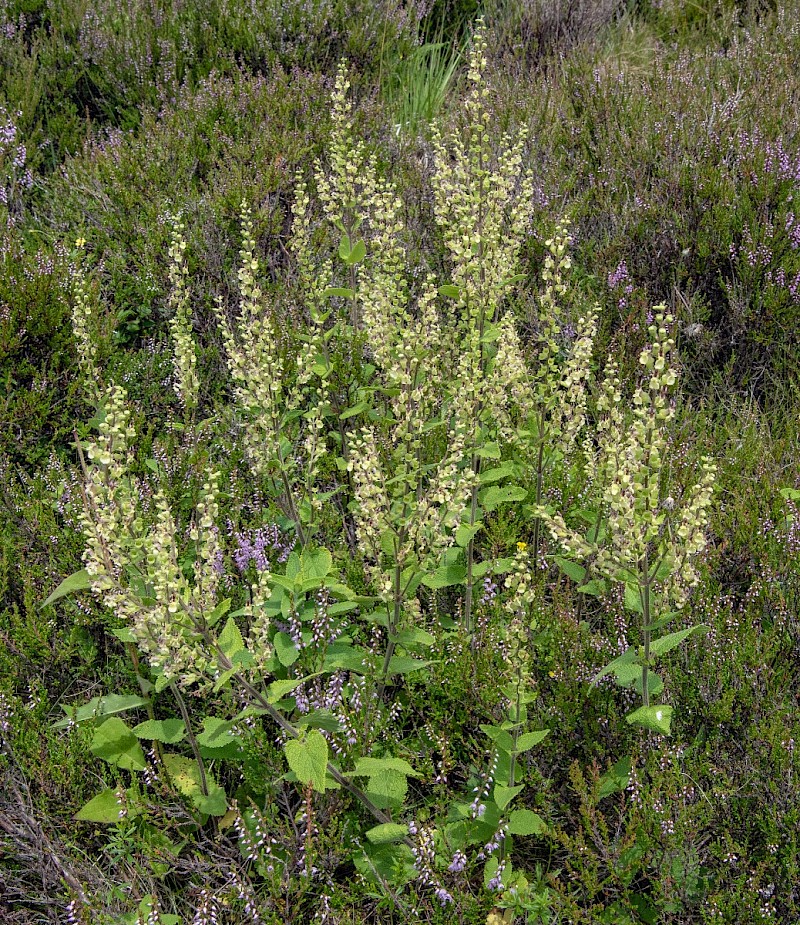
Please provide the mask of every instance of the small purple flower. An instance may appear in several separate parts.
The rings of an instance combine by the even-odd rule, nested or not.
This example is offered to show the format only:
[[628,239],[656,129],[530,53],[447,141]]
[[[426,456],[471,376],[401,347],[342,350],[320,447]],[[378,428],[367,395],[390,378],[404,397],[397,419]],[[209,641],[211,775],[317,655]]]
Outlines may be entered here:
[[629,279],[629,275],[625,259],[622,260],[614,271],[608,275],[608,287],[613,290]]
[[258,571],[263,572],[270,569],[270,554],[277,554],[276,559],[279,564],[286,561],[294,545],[294,540],[288,540],[274,523],[251,532],[236,532],[234,536],[237,546],[233,553],[234,560],[240,573],[245,573],[252,562]]
[[435,895],[437,899],[443,907],[451,903],[453,903],[453,899],[451,895],[445,888],[440,886],[435,891]]
[[448,868],[449,871],[453,873],[459,873],[465,870],[467,863],[467,856],[461,851],[456,851]]
[[495,892],[503,888],[503,876],[505,872],[505,863],[504,861],[499,864],[495,874],[487,885],[488,890]]

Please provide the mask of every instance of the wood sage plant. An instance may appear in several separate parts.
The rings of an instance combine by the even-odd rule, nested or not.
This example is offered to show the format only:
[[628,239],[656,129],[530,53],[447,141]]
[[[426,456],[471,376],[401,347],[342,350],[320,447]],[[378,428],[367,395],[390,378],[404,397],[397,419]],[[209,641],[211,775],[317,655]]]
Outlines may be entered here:
[[[230,616],[231,599],[219,600],[221,547],[218,526],[219,473],[211,469],[203,485],[188,535],[196,550],[190,579],[185,572],[178,527],[161,487],[154,491],[155,518],[143,512],[137,483],[131,472],[135,434],[123,389],[113,385],[102,397],[98,438],[80,444],[84,481],[83,529],[86,539],[83,570],[66,579],[43,604],[87,588],[111,611],[120,626],[112,632],[130,648],[143,698],[112,694],[75,710],[74,721],[99,720],[91,750],[115,766],[128,771],[144,771],[146,766],[139,739],[172,745],[188,740],[194,759],[157,748],[165,774],[205,819],[227,813],[227,795],[206,766],[206,757],[235,757],[240,751],[236,723],[257,716],[268,716],[282,731],[287,764],[303,787],[320,793],[340,787],[352,795],[382,826],[391,822],[380,783],[371,782],[387,769],[381,759],[361,759],[352,772],[344,772],[331,760],[328,742],[319,730],[342,731],[327,711],[323,723],[314,712],[303,711],[287,696],[311,679],[285,676],[299,654],[291,639],[274,628],[272,616],[288,614],[301,623],[318,610],[320,599],[341,599],[340,611],[352,608],[355,594],[335,580],[331,555],[326,549],[291,553],[284,576],[263,571],[251,589],[249,605]],[[233,717],[204,716],[201,731],[187,704],[186,693],[199,697],[233,687],[238,711]],[[113,791],[105,791],[84,807],[78,818],[109,823],[119,818]],[[335,659],[316,664],[314,676],[341,673],[343,662],[363,665],[364,653],[340,644]],[[181,719],[156,721],[152,711],[152,699],[168,688],[177,704]],[[132,729],[122,720],[109,714],[146,706],[151,719]],[[370,779],[366,791],[351,779],[360,776]],[[297,633],[302,644],[313,640],[314,632]],[[129,802],[140,799],[135,786],[125,796]],[[403,761],[401,777],[415,773]],[[247,621],[245,635],[233,617]],[[138,654],[143,654],[147,669],[139,663]]]
[[186,253],[187,242],[184,236],[185,226],[178,217],[173,217],[169,253],[169,276],[171,287],[168,300],[172,313],[169,323],[173,349],[174,390],[186,413],[187,417],[191,418],[197,408],[200,385],[197,370],[197,352],[192,330],[192,325],[189,307],[190,299]]
[[324,499],[316,491],[318,465],[325,452],[324,421],[328,404],[325,370],[318,365],[318,330],[312,325],[311,335],[299,345],[294,357],[289,358],[279,339],[272,315],[264,303],[263,292],[257,280],[259,261],[256,255],[251,211],[243,202],[241,215],[242,243],[238,275],[241,298],[239,314],[234,327],[230,324],[220,300],[216,302],[216,312],[226,350],[227,365],[234,384],[235,406],[245,453],[255,474],[268,480],[275,498],[292,520],[301,546],[306,546],[314,514]]
[[648,331],[652,342],[643,349],[638,360],[645,376],[632,397],[632,421],[624,417],[622,387],[615,364],[608,364],[597,406],[599,417],[595,441],[586,443],[586,469],[597,499],[590,530],[584,536],[567,525],[562,515],[546,508],[538,509],[554,540],[568,558],[559,562],[566,573],[583,584],[590,572],[596,577],[578,588],[590,594],[604,595],[608,581],[624,584],[626,607],[640,615],[640,645],[633,646],[598,673],[594,682],[611,673],[622,687],[633,687],[641,697],[643,705],[628,716],[627,721],[667,735],[671,729],[672,707],[652,702],[663,689],[663,681],[652,671],[655,659],[678,645],[692,633],[708,629],[701,624],[658,635],[687,601],[690,590],[700,581],[694,562],[706,546],[706,532],[713,495],[716,468],[710,457],[702,457],[699,479],[679,492],[671,483],[665,458],[675,409],[669,398],[678,378],[671,358],[675,344],[671,331],[674,318],[658,305]]
[[458,320],[454,335],[459,341],[459,352],[450,391],[455,427],[468,433],[468,458],[472,474],[469,504],[464,526],[469,535],[465,550],[466,563],[464,617],[468,635],[474,634],[475,536],[480,528],[479,494],[481,467],[486,446],[497,442],[496,421],[505,417],[507,398],[502,376],[492,376],[491,366],[502,302],[521,278],[517,273],[518,256],[531,216],[533,196],[532,177],[522,166],[526,134],[523,127],[514,140],[508,133],[501,138],[499,155],[494,152],[491,137],[491,115],[486,104],[490,92],[485,80],[486,46],[481,19],[473,41],[467,73],[470,89],[465,105],[467,122],[465,138],[454,132],[446,141],[437,130],[434,135],[434,166],[433,185],[435,217],[451,260],[452,281],[439,291],[456,301]]
[[[569,324],[564,305],[570,261],[567,222],[559,223],[550,241],[542,277],[545,286],[539,298],[538,344],[533,365],[528,363],[512,311],[503,307],[523,276],[517,272],[520,252],[532,216],[533,188],[531,173],[522,167],[526,130],[502,138],[496,154],[491,140],[485,76],[485,41],[480,27],[474,39],[468,73],[471,89],[466,104],[468,123],[464,139],[455,133],[447,140],[435,134],[434,211],[451,259],[453,282],[440,290],[457,302],[459,351],[451,384],[452,413],[459,427],[469,432],[469,464],[472,474],[469,508],[461,530],[468,538],[464,552],[466,561],[464,614],[467,633],[472,636],[475,629],[474,581],[486,573],[475,560],[475,539],[485,516],[503,503],[523,502],[529,494],[525,485],[502,483],[511,476],[533,477],[536,505],[543,499],[545,469],[557,458],[570,456],[585,420],[586,390],[591,374],[591,355],[598,311],[594,306],[581,313],[574,327]],[[513,448],[517,461],[504,460],[487,469],[485,462],[502,459],[506,447]],[[534,521],[533,562],[537,561],[539,545],[539,518]]]

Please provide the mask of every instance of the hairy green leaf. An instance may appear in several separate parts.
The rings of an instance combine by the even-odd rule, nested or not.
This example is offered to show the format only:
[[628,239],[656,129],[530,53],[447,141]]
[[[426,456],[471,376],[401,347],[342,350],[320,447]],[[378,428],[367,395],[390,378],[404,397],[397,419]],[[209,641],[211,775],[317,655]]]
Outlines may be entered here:
[[703,624],[699,624],[689,628],[683,629],[666,635],[658,639],[652,640],[650,646],[650,653],[654,656],[660,656],[681,644],[687,638],[695,633],[700,633],[704,634],[710,631],[710,626]]
[[639,726],[664,735],[670,735],[673,707],[664,705],[655,705],[657,706],[641,707],[628,715],[625,720],[630,724]]
[[140,739],[159,741],[165,744],[175,744],[185,739],[186,731],[184,722],[177,718],[162,720],[146,720],[132,729],[133,733]]
[[513,810],[509,817],[508,830],[510,834],[523,836],[530,835],[538,835],[543,833],[547,828],[545,823],[539,815],[531,810],[523,809]]
[[112,765],[131,771],[143,771],[146,766],[146,761],[140,744],[134,732],[119,717],[112,717],[104,721],[96,730],[90,748],[94,756],[102,758]]
[[92,580],[88,573],[85,569],[81,569],[64,579],[58,586],[41,605],[39,609],[43,609],[63,597],[77,592],[90,589]]
[[290,768],[295,774],[300,782],[305,785],[311,784],[316,791],[324,793],[328,754],[328,743],[320,732],[312,729],[303,739],[295,739],[288,741],[284,747],[284,751]]
[[366,832],[367,839],[373,844],[377,845],[395,843],[404,839],[408,834],[408,826],[402,825],[395,823],[384,823],[374,827]]

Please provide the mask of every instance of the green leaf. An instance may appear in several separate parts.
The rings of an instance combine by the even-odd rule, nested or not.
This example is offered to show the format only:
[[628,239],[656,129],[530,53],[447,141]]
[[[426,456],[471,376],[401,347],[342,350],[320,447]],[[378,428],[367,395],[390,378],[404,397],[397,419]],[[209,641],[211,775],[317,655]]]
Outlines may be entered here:
[[[511,566],[512,558],[506,559],[487,559],[482,562],[477,562],[472,567],[472,578],[482,578],[490,572],[496,575],[501,575]],[[506,563],[505,568],[502,563]]]
[[510,462],[505,462],[500,465],[481,472],[479,480],[480,484],[485,485],[489,485],[500,481],[516,472],[516,467],[514,463]]
[[493,798],[499,809],[504,810],[513,799],[517,795],[524,789],[524,785],[518,785],[513,787],[503,786],[496,783],[493,793]]
[[[502,452],[499,444],[495,442],[487,442],[487,443],[479,447],[475,451],[475,455],[481,458],[496,459],[500,459],[502,455]],[[513,469],[513,463],[503,464],[509,466]]]
[[53,724],[53,728],[65,728],[73,724],[108,716],[145,706],[149,703],[149,699],[135,695],[122,695],[112,694],[105,697],[95,697],[86,704],[76,708],[61,704],[62,709],[67,714],[67,718],[58,721]]
[[292,551],[289,556],[286,562],[285,575],[287,579],[295,579],[300,575],[301,567],[301,560],[300,555],[297,551]]
[[359,239],[353,247],[345,261],[349,265],[355,265],[362,261],[366,255],[366,247],[363,239]]
[[330,615],[337,615],[351,611],[359,607],[358,602],[348,600],[334,603],[330,603],[327,607],[327,613]]
[[229,744],[237,741],[236,737],[231,731],[235,725],[235,721],[231,720],[227,720],[217,717],[203,717],[203,731],[197,735],[197,740],[199,744],[212,748],[221,748]]
[[296,662],[300,654],[292,638],[286,632],[278,632],[274,637],[273,642],[277,656],[280,662],[284,667],[288,667]]
[[660,656],[679,645],[687,638],[694,633],[706,633],[710,631],[710,626],[703,624],[699,624],[692,627],[668,634],[658,639],[652,640],[650,646],[650,653],[654,656]]
[[123,916],[119,919],[120,925],[136,925],[156,919],[159,925],[180,925],[180,916],[159,911],[155,916],[152,913],[157,906],[156,899],[152,894],[148,894],[143,898],[138,907],[138,910]]
[[120,819],[120,813],[124,806],[126,810],[125,817],[129,818],[141,814],[142,809],[136,802],[135,795],[132,790],[126,791],[126,801],[122,805],[118,802],[116,789],[107,788],[87,802],[74,816],[75,820],[107,824],[117,823]]
[[328,743],[318,730],[312,730],[301,740],[296,739],[288,741],[284,747],[284,751],[290,768],[295,774],[300,782],[305,785],[311,784],[316,791],[324,793],[328,754]]
[[509,286],[517,283],[526,279],[525,274],[515,274],[503,281],[500,285],[503,287]]
[[582,566],[569,560],[563,558],[555,555],[554,560],[561,571],[574,581],[578,583],[583,582],[588,571]]
[[470,542],[483,526],[482,521],[477,521],[474,525],[462,524],[458,527],[455,533],[455,540],[457,545],[462,548],[466,548]]
[[351,252],[351,244],[349,236],[345,232],[340,241],[338,252],[340,259],[347,262]]
[[400,808],[407,794],[408,786],[406,774],[395,770],[387,769],[369,777],[366,792],[370,799],[380,808]]
[[367,845],[353,855],[353,862],[357,871],[369,885],[380,887],[383,891],[387,883],[394,886],[400,887],[419,876],[414,866],[414,859],[410,847],[404,843],[395,844]]
[[109,632],[115,637],[124,643],[135,643],[135,637],[131,629],[127,627],[121,627],[123,628],[111,629]]
[[422,584],[432,589],[440,589],[456,585],[463,584],[466,577],[467,571],[466,566],[461,564],[439,566],[432,574],[426,575],[422,580]]
[[549,734],[549,730],[538,731],[525,733],[518,737],[516,745],[516,753],[519,754],[524,752],[537,745]]
[[140,739],[160,741],[165,744],[176,744],[185,738],[186,732],[185,723],[181,719],[173,718],[164,720],[148,720],[137,725],[132,730],[135,736]]
[[364,757],[357,761],[355,769],[348,775],[355,776],[372,776],[386,770],[390,770],[410,776],[418,777],[419,775],[407,761],[403,759],[395,757],[382,758]]
[[434,636],[428,632],[420,628],[412,628],[399,632],[395,638],[396,643],[406,648],[429,648],[435,644],[436,640]]
[[339,420],[345,420],[362,413],[367,410],[369,406],[366,401],[361,401],[355,405],[344,410],[339,416]]
[[577,589],[579,593],[583,593],[592,596],[600,598],[604,597],[607,591],[607,585],[605,579],[593,579]]
[[522,836],[542,834],[547,828],[545,823],[539,815],[531,810],[523,809],[513,810],[509,817],[508,828],[508,832],[513,835],[518,835]]
[[62,597],[81,591],[90,589],[92,580],[85,569],[81,569],[64,579],[43,603],[39,607],[40,610],[50,605]]
[[491,486],[482,491],[480,495],[480,500],[483,507],[486,511],[491,512],[497,509],[500,505],[516,501],[521,501],[525,499],[528,493],[526,489],[520,486],[512,485],[508,486]]
[[295,724],[300,728],[311,728],[322,729],[329,732],[336,733],[341,732],[341,724],[338,718],[329,710],[321,709],[303,715]]
[[213,690],[215,693],[222,689],[238,671],[237,666],[220,674],[215,683]]
[[643,605],[639,586],[631,583],[626,583],[624,590],[624,606],[628,609],[642,615],[643,611]]
[[387,672],[387,677],[398,675],[404,675],[416,671],[424,669],[432,663],[428,660],[424,660],[407,656],[402,656],[394,655],[390,660]]
[[313,551],[305,551],[301,556],[301,574],[304,579],[323,579],[331,572],[333,564],[331,553],[326,548],[320,548]]
[[[499,865],[498,857],[492,856],[486,862],[484,866],[484,873],[483,877],[484,883],[484,889],[489,890],[489,885],[496,876]],[[504,887],[505,885],[503,878],[505,872],[501,876],[501,882]]]
[[216,784],[208,784],[208,795],[203,795],[201,790],[192,794],[192,799],[196,807],[203,813],[208,815],[220,817],[225,815],[227,811],[227,801],[224,789],[220,786]]
[[367,839],[373,844],[379,845],[395,843],[401,841],[408,836],[408,827],[395,823],[384,823],[374,827],[366,832]]
[[596,685],[600,679],[609,674],[615,672],[618,667],[637,663],[637,653],[635,647],[629,647],[623,654],[613,660],[598,672],[592,680],[591,684]]
[[513,739],[509,732],[497,726],[481,725],[480,728],[499,748],[506,752],[511,753],[514,748],[514,744]]
[[[640,663],[618,666],[614,670],[614,674],[618,685],[624,688],[633,688],[641,697],[642,693],[642,668]],[[648,690],[650,694],[656,696],[661,693],[664,687],[663,680],[651,669],[648,673]]]
[[641,707],[627,716],[626,721],[630,724],[639,726],[664,735],[670,735],[673,708],[665,705],[655,705],[657,706]]
[[96,730],[90,748],[94,756],[102,758],[112,765],[131,771],[141,771],[145,769],[146,763],[143,751],[135,734],[119,717],[112,717],[104,721]]
[[209,627],[215,626],[224,615],[230,610],[231,604],[231,599],[226,599],[217,604],[217,605],[214,609],[206,618],[206,622]]
[[450,298],[459,299],[460,297],[460,290],[457,286],[450,284],[446,284],[439,287],[438,291],[440,295]]
[[342,287],[328,287],[323,292],[323,297],[338,297],[349,298],[351,299],[355,297],[355,292],[353,289]]
[[[169,778],[179,793],[195,802],[197,797],[202,797],[201,775],[199,767],[196,761],[185,756],[170,753],[164,755],[163,759]],[[207,772],[206,779],[209,790],[214,782]]]
[[274,704],[281,700],[289,693],[305,682],[305,678],[298,679],[278,680],[273,682],[269,685],[267,697],[269,703]]
[[344,670],[363,675],[372,670],[368,667],[370,663],[370,653],[365,649],[358,647],[346,646],[327,651],[323,665],[324,670],[330,672],[340,670]]
[[244,643],[240,631],[233,618],[229,617],[217,641],[219,647],[227,658],[231,660],[236,653],[244,649]]
[[630,757],[624,757],[614,765],[611,769],[601,776],[599,783],[598,795],[598,799],[602,799],[617,792],[623,791],[627,786],[629,781],[632,764]]

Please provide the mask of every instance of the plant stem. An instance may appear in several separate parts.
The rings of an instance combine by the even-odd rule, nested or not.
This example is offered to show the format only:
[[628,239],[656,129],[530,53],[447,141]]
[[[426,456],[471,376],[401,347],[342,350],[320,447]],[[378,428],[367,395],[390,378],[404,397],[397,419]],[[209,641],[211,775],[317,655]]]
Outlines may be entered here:
[[295,505],[290,483],[283,464],[283,460],[281,456],[280,461],[280,474],[291,516],[295,523],[295,529],[302,548],[306,547],[307,538],[303,529],[300,519],[299,513]]
[[[475,630],[473,609],[474,585],[473,575],[474,563],[474,536],[471,536],[466,549],[467,568],[465,602],[465,621],[467,633],[471,638],[471,645],[474,651],[475,645],[474,634]],[[470,515],[469,527],[473,528],[477,519],[478,487],[482,459],[473,453],[472,462],[474,481],[471,494]]]
[[402,606],[402,591],[401,587],[402,573],[402,563],[396,560],[393,581],[393,607],[388,613],[388,639],[379,683],[376,695],[376,704],[381,702],[385,689],[390,665],[396,646],[396,639]]
[[[233,677],[258,705],[258,709],[263,710],[281,729],[294,738],[299,738],[299,731],[243,676],[238,673]],[[391,816],[379,808],[368,798],[366,794],[339,771],[332,763],[328,762],[326,770],[339,786],[346,790],[353,796],[381,823],[388,823],[392,822]],[[231,661],[216,647],[220,665],[226,671],[234,667]],[[411,839],[404,838],[405,843],[412,847],[414,844]]]
[[645,549],[643,572],[645,577],[644,582],[640,590],[642,599],[643,611],[643,652],[642,675],[642,694],[644,707],[649,707],[649,698],[648,681],[651,635],[651,593],[648,550]]
[[[537,458],[536,499],[537,510],[541,503],[543,491],[543,469],[544,447],[545,442],[544,437],[544,421],[545,413],[542,409],[540,416],[538,434],[538,438],[539,444]],[[535,571],[538,566],[539,558],[538,560],[541,526],[541,519],[538,515],[534,520],[533,547],[533,567]]]
[[[143,697],[147,699],[146,710],[149,721],[155,721],[155,713],[153,707],[151,698],[149,696],[148,682],[141,673],[138,655],[134,644],[129,642],[124,645],[133,665],[139,687]],[[154,739],[153,744],[155,753],[165,773],[168,773],[163,765],[163,756],[162,743]]]
[[188,738],[199,769],[201,791],[203,795],[207,797],[209,795],[206,775],[203,758],[200,753],[198,742],[192,730],[190,718],[183,698],[176,683],[174,681],[170,683],[170,688],[178,704],[181,715],[186,728]]
[[[514,722],[513,737],[513,748],[510,755],[510,763],[508,781],[509,788],[515,787],[515,778],[517,751],[517,746],[521,725],[521,701],[522,679],[519,671],[517,675],[516,695],[516,699],[513,707],[514,713],[512,721]],[[505,838],[500,845],[499,857],[500,863],[505,859]]]

